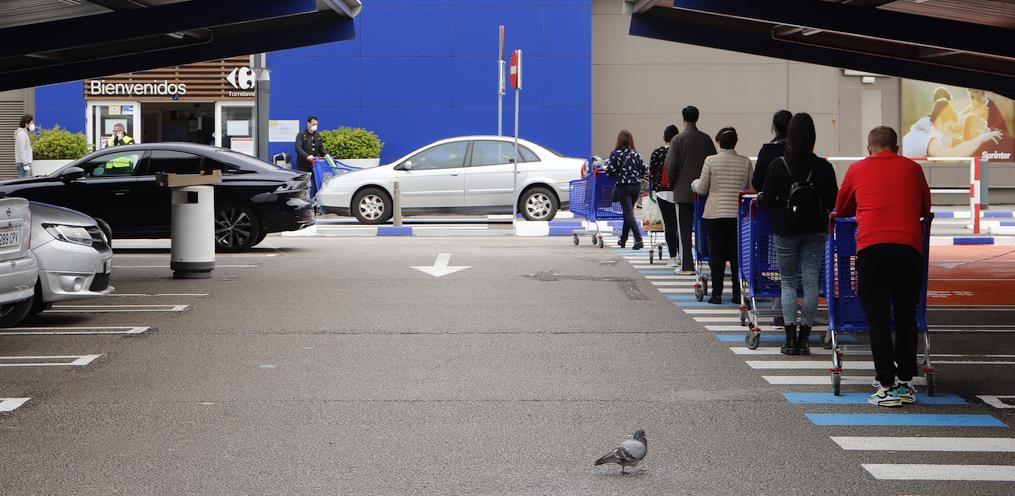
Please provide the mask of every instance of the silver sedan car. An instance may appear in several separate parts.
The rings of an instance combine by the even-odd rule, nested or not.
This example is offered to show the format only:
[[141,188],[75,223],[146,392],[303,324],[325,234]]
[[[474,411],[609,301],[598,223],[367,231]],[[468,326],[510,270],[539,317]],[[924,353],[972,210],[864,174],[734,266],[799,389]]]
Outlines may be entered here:
[[32,216],[31,250],[38,261],[39,275],[35,290],[35,300],[31,313],[35,314],[51,307],[53,303],[64,301],[97,298],[110,294],[114,289],[110,284],[110,279],[113,255],[108,236],[99,226],[95,219],[77,211],[33,201],[30,205]]

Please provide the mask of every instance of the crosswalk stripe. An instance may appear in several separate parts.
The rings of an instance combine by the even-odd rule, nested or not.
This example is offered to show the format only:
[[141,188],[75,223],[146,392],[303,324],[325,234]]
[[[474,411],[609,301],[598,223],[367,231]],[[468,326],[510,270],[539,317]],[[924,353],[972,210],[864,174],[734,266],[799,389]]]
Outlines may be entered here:
[[[827,360],[815,361],[817,360],[746,360],[747,365],[754,369],[795,369],[799,370],[828,369],[832,366],[831,362]],[[874,365],[872,361],[853,361],[844,363],[844,368],[855,370],[874,370]]]
[[665,296],[668,300],[675,301],[693,301],[697,298],[692,294],[666,294]]
[[31,399],[32,398],[0,398],[0,412],[10,412],[18,408]]
[[[739,334],[717,334],[716,337],[721,342],[743,342],[745,337],[746,332]],[[784,342],[785,337],[770,333],[761,335],[760,341],[764,343]],[[839,338],[839,343],[853,343],[857,342],[857,338],[853,336],[843,336]],[[812,345],[820,342],[821,336],[816,335],[812,335],[809,340]],[[814,346],[810,347],[813,351]],[[739,328],[743,330],[744,328]]]
[[[740,313],[739,309],[730,308],[730,309],[719,308],[703,309],[688,308],[684,310],[684,312],[692,315],[739,315]],[[736,330],[746,330],[747,327],[741,326]]]
[[[733,332],[746,330],[744,326],[734,325],[736,326],[720,325],[708,325],[704,327],[709,331],[724,332]],[[779,328],[766,327],[762,327],[762,333],[783,334],[783,329]],[[821,331],[822,335],[827,330],[827,326],[814,326],[811,331]],[[846,336],[839,335],[837,338],[846,337]]]
[[671,274],[667,275],[649,275],[645,276],[646,279],[653,280],[672,280],[679,281],[694,282],[695,278],[692,276],[688,276],[674,275]]
[[693,289],[694,285],[694,281],[656,281],[654,280],[649,282],[655,286],[680,287],[691,288]]
[[674,302],[675,305],[683,307],[690,307],[709,308],[714,310],[725,309],[736,309],[739,316],[739,305],[730,303],[716,304],[705,302],[691,301],[693,302]]
[[[799,376],[795,375],[783,376],[762,376],[769,384],[776,385],[831,385],[831,379],[829,374],[817,376]],[[872,376],[841,376],[840,380],[842,385],[856,385],[871,386],[876,379]],[[912,384],[919,386],[926,385],[926,379],[923,377],[913,377]]]
[[844,450],[857,451],[925,451],[948,452],[1015,452],[1015,438],[981,438],[959,437],[864,437],[834,436],[830,438]]
[[739,317],[694,317],[694,320],[701,323],[732,323],[740,321]]
[[939,481],[975,481],[1008,482],[1015,481],[1015,466],[991,465],[955,465],[933,464],[862,464],[862,467],[878,480],[916,480]]
[[[730,350],[734,353],[740,355],[781,355],[780,347],[762,347],[752,350],[746,347],[731,347]],[[831,350],[827,350],[822,348],[814,348],[812,347],[810,351],[811,355],[831,355]]]
[[667,294],[694,295],[694,290],[690,288],[678,288],[660,287],[655,288],[661,293]]
[[970,414],[918,414],[896,413],[864,414],[820,413],[805,413],[804,415],[816,425],[823,426],[912,426],[935,427],[1008,427],[1005,423],[990,415]]
[[[783,395],[791,404],[868,404],[869,393],[844,393],[837,395],[830,393],[798,392],[784,392]],[[952,394],[939,395],[934,396],[920,395],[918,399],[919,404],[930,405],[967,405],[968,403],[959,396]]]

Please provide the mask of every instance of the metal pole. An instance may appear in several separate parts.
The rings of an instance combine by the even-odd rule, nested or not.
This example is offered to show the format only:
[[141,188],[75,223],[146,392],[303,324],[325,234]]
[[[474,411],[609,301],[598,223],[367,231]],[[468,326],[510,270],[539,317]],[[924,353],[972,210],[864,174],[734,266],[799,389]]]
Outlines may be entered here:
[[402,227],[402,217],[400,201],[400,186],[398,181],[395,181],[393,187],[393,225],[396,227]]
[[513,181],[513,221],[517,218],[518,208],[518,201],[517,180],[519,157],[519,145],[518,141],[519,137],[519,113],[520,89],[515,89],[515,122],[514,145]]
[[498,102],[497,129],[498,136],[503,136],[503,98],[506,92],[504,53],[504,39],[505,29],[502,24],[499,28],[499,41],[498,64]]
[[255,114],[256,118],[255,141],[255,155],[265,161],[269,160],[268,142],[269,130],[270,84],[270,71],[266,66],[266,54],[261,53],[253,55],[255,76],[257,79],[255,93]]

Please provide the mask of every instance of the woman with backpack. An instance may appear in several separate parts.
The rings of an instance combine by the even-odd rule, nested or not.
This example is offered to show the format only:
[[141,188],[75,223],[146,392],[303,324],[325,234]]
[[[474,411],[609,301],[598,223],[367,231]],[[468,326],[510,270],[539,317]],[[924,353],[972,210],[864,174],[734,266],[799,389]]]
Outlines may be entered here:
[[678,133],[678,127],[672,124],[665,128],[663,136],[665,144],[654,150],[650,157],[649,168],[650,183],[656,198],[663,219],[664,229],[664,235],[670,257],[669,266],[677,267],[677,226],[676,207],[673,197],[673,192],[665,173],[665,160],[671,141]]
[[617,179],[614,195],[614,199],[620,203],[623,210],[624,220],[622,233],[618,243],[621,248],[625,247],[629,233],[633,233],[635,242],[631,249],[639,250],[643,247],[642,232],[634,213],[634,207],[641,195],[641,181],[647,174],[646,167],[642,158],[635,148],[633,136],[628,130],[624,129],[619,132],[615,147],[608,160],[606,175]]
[[707,230],[712,286],[712,294],[708,302],[712,304],[721,304],[724,287],[724,276],[727,263],[731,266],[732,302],[739,304],[741,291],[737,260],[738,256],[738,229],[737,224],[739,192],[749,188],[753,170],[750,158],[737,154],[735,147],[738,141],[736,130],[730,126],[720,130],[714,139],[719,146],[719,152],[706,158],[703,165],[701,176],[692,182],[691,186],[695,193],[708,196],[702,216]]
[[[820,273],[822,272],[829,215],[834,208],[838,190],[835,172],[831,164],[813,153],[816,137],[814,124],[810,114],[798,113],[790,120],[784,157],[772,161],[768,167],[763,188],[759,195],[759,203],[762,208],[773,210],[773,229],[781,281],[782,307],[786,338],[782,353],[790,355],[810,355],[808,341],[818,306]],[[803,291],[803,302],[798,325],[797,293],[801,287]]]

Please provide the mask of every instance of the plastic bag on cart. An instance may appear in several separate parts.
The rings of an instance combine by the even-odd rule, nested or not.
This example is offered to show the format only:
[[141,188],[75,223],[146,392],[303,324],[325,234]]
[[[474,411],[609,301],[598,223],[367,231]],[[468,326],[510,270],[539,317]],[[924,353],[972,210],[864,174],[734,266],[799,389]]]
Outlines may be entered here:
[[658,231],[663,229],[663,221],[661,211],[654,194],[650,194],[642,198],[642,204],[641,217],[643,226],[646,231]]

